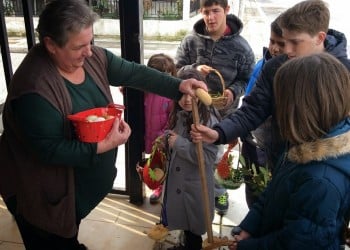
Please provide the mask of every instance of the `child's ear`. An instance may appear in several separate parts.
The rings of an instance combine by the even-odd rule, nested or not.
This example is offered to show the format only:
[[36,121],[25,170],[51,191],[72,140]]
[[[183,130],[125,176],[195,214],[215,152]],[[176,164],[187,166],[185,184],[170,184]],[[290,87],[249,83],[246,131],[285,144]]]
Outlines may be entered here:
[[326,32],[320,31],[319,33],[318,31],[317,37],[318,37],[317,41],[317,45],[323,44],[325,40],[327,35]]

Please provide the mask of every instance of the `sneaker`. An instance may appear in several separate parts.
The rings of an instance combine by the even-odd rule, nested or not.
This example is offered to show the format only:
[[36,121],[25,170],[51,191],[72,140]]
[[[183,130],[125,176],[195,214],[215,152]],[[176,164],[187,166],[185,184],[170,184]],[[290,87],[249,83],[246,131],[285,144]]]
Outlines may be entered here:
[[233,236],[238,235],[239,235],[242,230],[239,226],[233,226],[233,228],[231,230],[231,236],[235,237]]
[[221,196],[215,197],[215,208],[217,212],[219,215],[223,215],[227,213],[228,207],[228,194],[227,192]]
[[154,190],[150,197],[150,202],[151,204],[158,203],[162,195],[162,188],[163,188],[161,184],[159,187]]

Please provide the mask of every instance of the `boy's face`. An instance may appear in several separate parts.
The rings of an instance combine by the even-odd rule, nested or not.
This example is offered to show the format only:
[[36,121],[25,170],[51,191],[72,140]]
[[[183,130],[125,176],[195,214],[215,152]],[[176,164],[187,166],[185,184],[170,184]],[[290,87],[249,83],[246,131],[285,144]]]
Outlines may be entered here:
[[205,7],[201,8],[201,13],[206,26],[207,30],[211,37],[212,36],[222,36],[226,28],[226,16],[229,10],[229,6],[228,5],[225,9],[219,5],[213,4],[215,5],[213,5],[209,7]]
[[288,55],[289,58],[304,56],[324,51],[324,45],[323,43],[326,36],[326,32],[320,32],[314,36],[312,36],[305,32],[289,31],[285,29],[282,29],[283,35],[284,40],[285,38],[285,44],[284,53]]
[[272,57],[277,56],[284,53],[285,42],[284,38],[281,37],[276,34],[275,32],[271,31],[270,38],[269,47],[269,51]]

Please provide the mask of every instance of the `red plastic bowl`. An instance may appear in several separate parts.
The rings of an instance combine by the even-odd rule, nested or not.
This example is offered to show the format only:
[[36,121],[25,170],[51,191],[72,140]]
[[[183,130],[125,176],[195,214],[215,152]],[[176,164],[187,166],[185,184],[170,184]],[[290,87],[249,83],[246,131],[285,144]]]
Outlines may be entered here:
[[[120,119],[125,106],[116,104],[111,104],[106,107],[96,108],[83,111],[72,115],[68,115],[67,118],[72,121],[76,131],[76,133],[80,141],[93,143],[103,140],[110,131],[116,118]],[[102,121],[98,121],[90,122],[85,119],[90,115],[103,116],[110,115],[115,117],[113,118]]]

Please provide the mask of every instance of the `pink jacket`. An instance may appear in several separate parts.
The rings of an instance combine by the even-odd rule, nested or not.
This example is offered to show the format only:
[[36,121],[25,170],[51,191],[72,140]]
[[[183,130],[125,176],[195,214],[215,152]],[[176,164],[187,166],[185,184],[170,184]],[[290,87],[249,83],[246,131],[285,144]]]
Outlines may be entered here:
[[155,139],[164,132],[167,124],[168,118],[172,108],[172,100],[155,94],[149,93],[145,93],[144,100],[145,124],[145,153],[149,154],[152,148],[152,144]]

